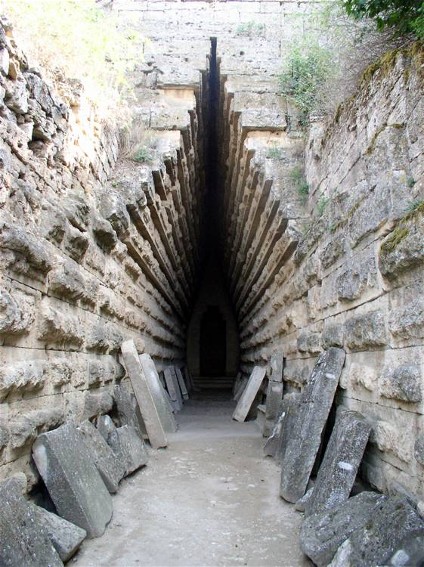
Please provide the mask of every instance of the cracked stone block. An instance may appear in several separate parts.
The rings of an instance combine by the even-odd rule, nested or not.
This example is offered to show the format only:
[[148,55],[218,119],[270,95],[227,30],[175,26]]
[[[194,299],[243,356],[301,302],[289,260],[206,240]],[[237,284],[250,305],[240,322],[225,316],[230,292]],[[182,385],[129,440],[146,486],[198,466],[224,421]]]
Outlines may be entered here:
[[166,392],[162,385],[153,360],[147,353],[143,353],[139,358],[142,369],[150,390],[154,396],[160,419],[165,432],[175,432],[177,429],[177,425],[174,416],[172,412],[172,408],[166,395]]
[[390,497],[377,504],[366,523],[351,534],[347,540],[340,546],[331,563],[331,567],[344,567],[348,565],[366,567],[374,567],[378,565],[385,565],[396,552],[402,549],[404,541],[413,537],[424,536],[424,522],[409,502],[404,497]]
[[107,524],[112,516],[112,503],[110,495],[95,466],[89,451],[85,446],[82,436],[73,423],[67,423],[56,429],[40,435],[33,446],[33,458],[59,514],[66,519],[85,530],[89,538],[97,537],[103,534]]
[[422,399],[422,393],[421,389],[422,375],[421,367],[413,364],[406,364],[393,368],[385,368],[383,374],[380,389],[381,395],[387,398],[396,399],[412,403],[420,402]]
[[38,567],[42,566],[57,567],[62,567],[63,563],[52,543],[48,533],[44,526],[38,522],[38,518],[33,507],[22,497],[20,486],[13,478],[0,484],[0,565],[7,567]]
[[303,552],[319,567],[327,566],[332,560],[340,545],[356,530],[366,524],[377,504],[383,501],[386,497],[377,493],[364,491],[332,509],[310,515],[303,522],[300,533],[300,546]]
[[361,414],[340,408],[336,420],[326,451],[317,476],[313,494],[305,507],[305,514],[308,515],[335,507],[348,499],[371,431],[371,425]]
[[285,500],[294,503],[304,495],[321,441],[321,437],[330,411],[345,359],[345,352],[341,349],[332,347],[320,356],[312,372],[309,380],[302,394],[291,429],[284,456],[281,477],[280,494]]
[[79,425],[78,429],[82,434],[86,445],[99,472],[102,479],[110,493],[117,493],[120,481],[124,476],[126,471],[123,463],[118,460],[110,447],[100,433],[91,422],[85,421]]
[[239,400],[232,416],[235,421],[244,422],[250,410],[256,396],[261,386],[266,374],[266,367],[255,366],[252,372],[245,388]]
[[63,562],[68,561],[76,552],[87,535],[85,530],[79,527],[55,514],[50,512],[39,506],[31,505],[37,518],[37,524],[43,527],[47,533],[53,545]]
[[146,428],[150,443],[153,448],[165,447],[167,444],[166,434],[161,421],[155,396],[150,387],[142,368],[137,350],[133,341],[129,340],[122,343],[121,348],[124,364],[128,373]]

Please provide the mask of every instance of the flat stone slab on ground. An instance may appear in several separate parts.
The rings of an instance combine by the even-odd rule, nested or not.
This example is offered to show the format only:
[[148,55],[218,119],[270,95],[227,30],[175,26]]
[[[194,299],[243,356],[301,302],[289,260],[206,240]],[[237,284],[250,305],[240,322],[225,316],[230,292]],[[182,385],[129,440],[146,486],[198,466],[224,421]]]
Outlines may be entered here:
[[378,565],[387,565],[392,556],[403,547],[403,542],[415,537],[424,536],[424,521],[405,498],[397,496],[387,498],[376,506],[366,524],[352,533],[349,537],[340,547],[331,563],[331,567],[344,567],[348,565],[354,567],[374,567]]
[[126,471],[122,462],[117,458],[104,438],[91,422],[86,421],[78,425],[78,430],[82,433],[84,441],[90,453],[98,471],[110,493],[115,493],[118,491],[119,483],[125,475]]
[[305,516],[337,506],[349,498],[368,439],[371,429],[370,423],[360,414],[340,407],[337,414],[336,421],[321,464],[316,480],[313,493],[305,508]]
[[177,431],[177,425],[166,393],[162,385],[153,360],[148,354],[144,353],[139,358],[147,382],[154,399],[164,431],[171,433]]
[[63,563],[54,547],[44,526],[38,523],[35,509],[22,497],[20,485],[13,478],[0,484],[0,566],[5,567],[38,567],[42,566],[63,567]]
[[150,389],[149,385],[141,365],[134,341],[129,340],[122,343],[121,348],[124,363],[133,387],[134,393],[138,402],[151,446],[156,449],[157,448],[167,446],[167,440],[163,426],[161,421],[157,404],[154,394]]
[[33,446],[33,454],[34,460],[58,512],[61,516],[85,530],[88,538],[97,537],[103,534],[107,524],[112,516],[112,501],[109,493],[97,470],[90,454],[84,443],[82,436],[73,423],[69,422],[52,431],[39,435]]
[[39,506],[32,505],[37,518],[37,523],[42,526],[48,534],[53,545],[63,562],[68,561],[76,552],[87,535],[85,530],[51,512],[50,512]]
[[356,530],[366,524],[377,505],[387,499],[383,495],[373,492],[364,491],[336,507],[317,514],[313,514],[305,519],[302,525],[300,533],[300,546],[303,552],[319,567],[324,567],[331,562],[340,545]]
[[238,402],[232,417],[235,420],[241,422],[245,421],[251,407],[266,374],[266,368],[264,367],[255,366],[244,390]]
[[304,495],[321,442],[321,436],[329,414],[341,373],[345,358],[345,352],[341,349],[333,347],[321,354],[312,372],[309,380],[301,396],[289,435],[282,465],[280,494],[285,500],[294,503]]

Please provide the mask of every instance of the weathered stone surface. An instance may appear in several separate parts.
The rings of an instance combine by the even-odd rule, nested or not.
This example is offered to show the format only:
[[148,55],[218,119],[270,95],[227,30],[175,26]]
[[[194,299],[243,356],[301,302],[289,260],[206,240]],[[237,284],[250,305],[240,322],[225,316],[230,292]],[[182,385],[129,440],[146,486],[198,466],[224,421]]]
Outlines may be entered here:
[[98,471],[102,479],[110,493],[117,493],[120,480],[125,476],[125,467],[115,456],[112,450],[103,437],[91,422],[85,421],[79,425],[78,430],[83,434],[84,442]]
[[269,378],[266,401],[265,422],[263,432],[263,437],[268,437],[271,433],[276,420],[278,416],[278,412],[281,406],[283,395],[283,355],[274,354],[271,358],[270,364],[271,372]]
[[232,416],[234,420],[242,422],[246,419],[247,416],[266,374],[266,368],[264,367],[255,366],[252,372],[248,382],[239,400]]
[[118,459],[122,456],[122,463],[125,467],[125,475],[130,474],[148,463],[148,455],[146,446],[144,442],[139,436],[133,427],[126,425],[114,430],[108,437],[108,442]]
[[417,462],[424,466],[424,434],[420,434],[417,438],[415,442],[414,449],[414,455]]
[[141,365],[138,354],[133,341],[125,341],[121,346],[124,363],[131,381],[135,395],[137,399],[146,428],[149,440],[153,448],[165,447],[167,444],[167,440],[153,395],[150,389]]
[[182,373],[180,369],[181,368],[175,367],[174,368],[177,378],[179,386],[183,399],[184,400],[188,400],[189,398],[188,390]]
[[291,430],[284,456],[281,478],[280,495],[290,502],[295,502],[304,495],[321,441],[321,435],[329,413],[345,359],[345,354],[343,350],[332,347],[320,356],[311,374],[310,379],[303,392]]
[[366,446],[371,429],[370,423],[359,413],[339,408],[338,415],[317,476],[313,494],[306,505],[305,510],[306,515],[317,513],[336,506],[348,499]]
[[293,425],[293,420],[297,411],[297,406],[300,400],[301,395],[297,393],[290,393],[284,397],[281,404],[281,408],[271,435],[264,446],[264,454],[275,457],[276,461],[281,463],[284,458],[284,455]]
[[72,423],[67,423],[57,429],[40,435],[33,446],[33,458],[55,505],[61,516],[85,530],[89,538],[96,537],[102,534],[112,515],[112,503],[111,498],[92,460],[89,452],[85,445],[81,434]]
[[164,371],[164,376],[167,390],[169,394],[172,404],[176,411],[180,411],[183,407],[183,400],[177,377],[173,366],[167,367]]
[[177,425],[168,401],[166,395],[165,391],[162,385],[153,360],[146,352],[140,356],[140,363],[143,369],[145,377],[154,398],[161,422],[165,432],[175,432],[177,429]]
[[413,403],[422,401],[422,373],[420,365],[406,364],[393,368],[385,368],[383,372],[380,388],[381,395],[387,398],[391,398]]
[[421,566],[424,562],[424,535],[416,535],[408,538],[402,542],[401,548],[397,550],[388,562],[389,566],[397,567],[416,566]]
[[50,540],[49,535],[44,526],[39,523],[33,506],[26,502],[13,479],[0,484],[0,505],[1,509],[0,520],[0,564],[5,567],[38,567],[42,565],[57,567],[64,565]]
[[382,244],[379,257],[380,263],[380,272],[390,280],[406,270],[414,268],[421,265],[424,261],[424,253],[422,245],[424,230],[424,214],[417,212],[411,219],[398,225],[395,230],[386,237]]
[[59,516],[44,509],[38,506],[32,506],[37,519],[37,524],[43,527],[47,533],[53,545],[63,562],[68,561],[76,552],[87,535],[85,530],[64,519]]
[[340,545],[356,530],[366,524],[376,506],[387,498],[375,492],[362,492],[332,509],[311,515],[303,522],[300,533],[300,545],[303,552],[319,567],[329,565]]
[[20,334],[28,332],[29,328],[34,320],[34,316],[28,304],[23,301],[18,302],[6,289],[0,289],[0,335],[7,334]]
[[147,434],[138,403],[134,395],[127,389],[123,383],[117,384],[114,389],[114,398],[119,418],[121,425],[130,425],[135,429],[141,438],[147,437]]
[[387,331],[386,331],[384,315],[381,311],[374,311],[366,314],[355,316],[345,324],[345,340],[348,347],[353,350],[365,350],[371,347],[380,346],[384,346],[387,342]]
[[348,565],[366,567],[373,567],[377,565],[385,565],[397,550],[402,549],[404,540],[417,536],[424,536],[424,522],[408,501],[401,497],[390,497],[378,504],[365,524],[351,534],[338,550],[331,563],[331,567],[340,567]]

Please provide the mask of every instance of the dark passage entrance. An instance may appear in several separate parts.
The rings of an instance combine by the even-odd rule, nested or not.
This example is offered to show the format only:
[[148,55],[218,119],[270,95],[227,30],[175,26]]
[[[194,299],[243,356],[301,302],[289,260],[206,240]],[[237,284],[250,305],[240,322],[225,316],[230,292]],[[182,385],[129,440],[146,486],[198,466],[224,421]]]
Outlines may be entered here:
[[200,369],[201,375],[213,377],[218,376],[225,376],[226,370],[226,322],[218,306],[210,305],[202,316],[200,332]]

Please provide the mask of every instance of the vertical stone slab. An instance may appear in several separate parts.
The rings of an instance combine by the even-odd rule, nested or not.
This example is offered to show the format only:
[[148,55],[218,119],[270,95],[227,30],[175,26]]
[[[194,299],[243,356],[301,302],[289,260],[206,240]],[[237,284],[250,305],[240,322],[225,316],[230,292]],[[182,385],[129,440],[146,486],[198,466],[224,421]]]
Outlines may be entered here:
[[61,516],[85,530],[89,538],[97,537],[103,534],[107,524],[112,516],[112,503],[110,495],[95,466],[91,456],[82,439],[82,435],[72,423],[66,423],[57,429],[40,435],[33,445],[33,454],[34,460],[58,512]]
[[387,565],[390,558],[394,555],[396,551],[402,549],[403,542],[411,538],[424,536],[424,522],[408,501],[402,497],[391,497],[384,500],[381,504],[377,505],[367,523],[352,533],[349,537],[339,548],[330,565],[334,567],[344,567],[348,565],[364,567],[374,567],[378,565]]
[[147,438],[147,433],[141,413],[140,408],[135,397],[122,382],[114,387],[114,397],[119,419],[121,425],[128,425],[134,427],[142,439],[143,438]]
[[305,516],[332,508],[340,504],[348,499],[371,431],[371,426],[363,416],[356,412],[339,408],[334,427],[322,462],[319,470],[312,495],[305,507]]
[[278,416],[278,412],[280,408],[283,396],[283,356],[279,354],[272,355],[270,365],[271,371],[269,379],[267,393],[265,409],[265,422],[263,432],[263,437],[268,437],[271,433],[276,420]]
[[177,379],[173,367],[167,367],[164,371],[164,376],[166,384],[167,390],[169,394],[172,404],[176,411],[181,411],[183,404],[182,398]]
[[155,402],[154,395],[151,391],[143,371],[135,345],[131,339],[122,343],[121,348],[124,364],[127,370],[137,401],[139,405],[150,443],[154,449],[167,446],[167,441],[164,429],[161,422],[157,406]]
[[139,357],[141,366],[144,372],[145,377],[149,387],[154,397],[162,425],[165,432],[174,432],[178,429],[169,402],[166,397],[166,394],[162,385],[153,360],[148,354],[144,353]]
[[187,387],[182,373],[180,369],[181,368],[175,367],[175,371],[183,399],[183,400],[187,400],[189,399],[189,395]]
[[266,374],[266,368],[264,367],[255,366],[244,391],[239,400],[232,417],[235,421],[243,422],[246,418]]
[[268,439],[264,447],[264,451],[265,455],[273,456],[277,462],[281,463],[284,457],[284,455],[297,410],[296,409],[301,396],[299,393],[290,393],[284,397],[281,403],[281,409],[271,435]]
[[0,565],[6,567],[38,567],[42,566],[63,567],[63,563],[55,549],[45,528],[37,522],[37,516],[34,509],[22,496],[19,485],[12,479],[4,482],[0,485]]
[[115,430],[109,437],[109,441],[111,448],[115,451],[117,455],[122,455],[125,468],[125,475],[131,474],[143,466],[147,464],[149,458],[146,445],[141,439],[133,427],[126,425]]
[[302,394],[287,444],[282,467],[280,490],[280,496],[290,502],[294,503],[304,495],[321,441],[321,436],[329,414],[345,359],[345,352],[341,349],[333,347],[321,354],[311,374],[309,381]]
[[111,448],[97,429],[88,420],[78,425],[78,430],[82,433],[83,439],[86,446],[101,477],[110,493],[115,493],[118,491],[119,483],[125,474],[125,468],[122,462],[116,458]]

